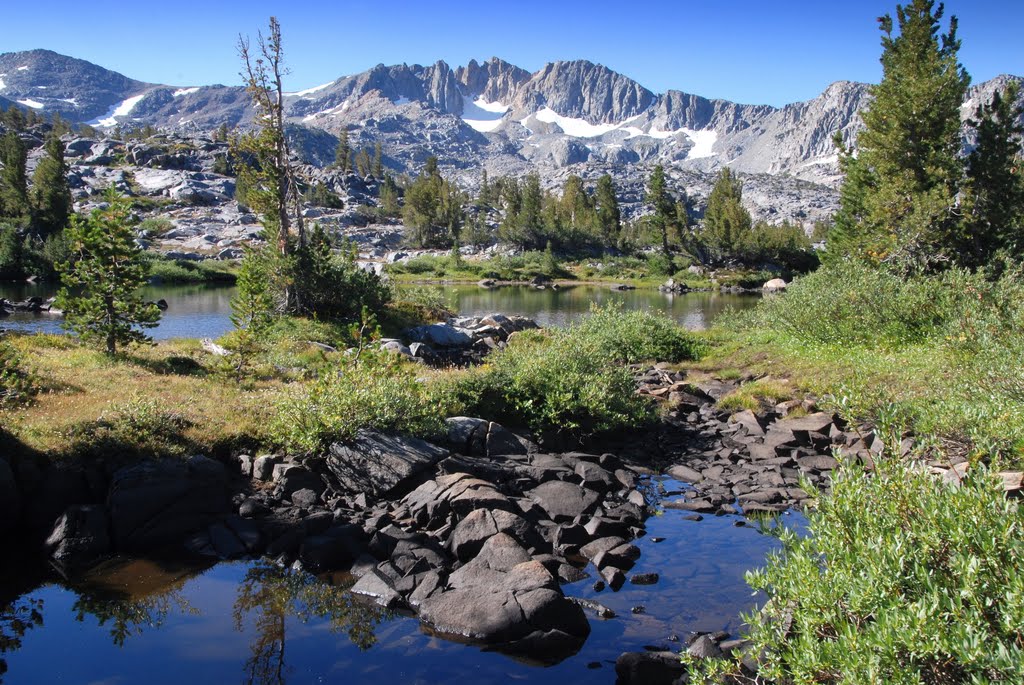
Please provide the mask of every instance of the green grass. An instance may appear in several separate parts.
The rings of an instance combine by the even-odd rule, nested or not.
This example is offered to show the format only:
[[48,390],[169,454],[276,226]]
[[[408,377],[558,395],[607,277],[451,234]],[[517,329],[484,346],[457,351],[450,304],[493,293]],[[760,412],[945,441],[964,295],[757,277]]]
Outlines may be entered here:
[[228,261],[209,260],[195,261],[171,260],[152,253],[147,253],[150,266],[149,279],[153,283],[174,284],[216,283],[231,284],[236,281],[238,267],[236,263]]
[[[959,272],[903,280],[887,274],[870,274],[857,265],[830,267],[797,281],[784,295],[768,299],[755,309],[737,315],[705,336],[711,351],[696,367],[708,371],[734,367],[791,381],[794,390],[816,394],[824,408],[837,411],[850,421],[873,423],[883,416],[895,418],[919,435],[927,435],[947,449],[1015,465],[1024,462],[1024,371],[1019,361],[1024,357],[1024,285],[1018,272],[1012,272],[995,281]],[[748,397],[736,396],[734,408],[754,408]]]

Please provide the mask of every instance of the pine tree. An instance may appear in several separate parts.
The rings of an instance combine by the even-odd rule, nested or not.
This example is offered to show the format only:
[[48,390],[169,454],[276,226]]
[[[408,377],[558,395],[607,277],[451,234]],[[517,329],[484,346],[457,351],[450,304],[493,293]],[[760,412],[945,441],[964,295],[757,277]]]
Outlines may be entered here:
[[977,130],[977,145],[968,158],[964,205],[966,220],[958,251],[961,263],[974,267],[985,266],[998,255],[1017,260],[1024,258],[1024,162],[1022,151],[1024,108],[1016,103],[1020,87],[1012,81],[1002,93],[996,91],[990,103],[980,104],[970,124]]
[[596,203],[599,228],[605,246],[613,247],[617,244],[621,230],[621,215],[618,203],[614,181],[610,175],[606,174],[598,179],[596,191]]
[[339,134],[338,142],[335,153],[335,165],[342,173],[347,175],[352,169],[352,152],[349,140],[349,134],[347,129],[343,129]]
[[378,140],[374,147],[373,166],[372,170],[373,176],[377,179],[383,179],[383,172],[382,145]]
[[32,193],[32,201],[33,227],[36,234],[44,238],[59,233],[67,226],[72,208],[72,199],[67,177],[68,169],[64,159],[65,146],[59,137],[51,135],[46,141],[44,147],[45,155],[38,164],[33,174]]
[[248,91],[257,112],[256,129],[238,138],[236,159],[253,161],[239,164],[238,175],[239,186],[245,189],[245,202],[261,215],[264,238],[276,249],[276,261],[266,268],[271,277],[272,293],[280,312],[295,312],[301,309],[298,290],[294,286],[294,263],[290,256],[294,250],[291,227],[295,223],[300,248],[307,242],[301,212],[301,197],[295,171],[290,162],[290,154],[285,129],[283,77],[283,50],[280,27],[275,17],[269,19],[269,34],[266,38],[260,33],[257,44],[258,54],[253,55],[248,40],[239,38],[238,49],[243,65]]
[[535,248],[539,246],[542,222],[542,214],[543,196],[540,184],[540,177],[536,174],[531,174],[526,177],[522,190],[522,201],[518,217],[519,244],[528,248]]
[[372,163],[370,154],[367,149],[363,148],[356,154],[354,162],[356,171],[360,177],[370,176]]
[[0,162],[3,166],[0,170],[0,217],[5,217],[20,222],[27,218],[29,214],[29,207],[26,171],[27,157],[27,151],[24,144],[16,133],[10,132],[0,138]]
[[723,167],[709,197],[702,234],[703,242],[718,260],[731,256],[741,256],[751,235],[751,216],[742,205],[742,183],[728,167]]
[[673,230],[675,215],[675,204],[668,191],[663,166],[659,163],[654,169],[649,180],[645,199],[647,204],[654,210],[651,220],[655,230],[661,239],[663,252],[666,258],[671,258],[671,251],[669,241],[669,233]]
[[138,291],[147,280],[148,264],[136,243],[130,220],[131,205],[129,201],[112,190],[107,195],[108,208],[95,210],[86,218],[75,217],[66,231],[73,254],[71,262],[60,265],[62,287],[58,296],[58,306],[65,311],[65,323],[85,341],[101,341],[108,355],[115,355],[118,345],[149,342],[150,338],[138,329],[156,326],[161,313],[155,304],[143,302]]
[[487,207],[493,205],[493,200],[487,170],[483,168],[482,173],[481,183],[476,203],[478,207]]
[[958,61],[957,19],[951,17],[947,34],[939,34],[944,8],[930,0],[913,0],[906,6],[897,6],[898,35],[894,35],[892,16],[881,16],[883,77],[881,83],[871,89],[873,100],[864,114],[865,129],[858,135],[856,160],[845,150],[843,166],[847,172],[831,250],[877,261],[896,263],[908,267],[935,262],[935,255],[945,259],[958,229],[957,197],[962,173],[960,127],[960,110],[970,79]]
[[385,173],[383,181],[380,187],[379,208],[379,212],[382,217],[392,218],[400,215],[401,211],[399,203],[399,189],[393,177],[390,173]]

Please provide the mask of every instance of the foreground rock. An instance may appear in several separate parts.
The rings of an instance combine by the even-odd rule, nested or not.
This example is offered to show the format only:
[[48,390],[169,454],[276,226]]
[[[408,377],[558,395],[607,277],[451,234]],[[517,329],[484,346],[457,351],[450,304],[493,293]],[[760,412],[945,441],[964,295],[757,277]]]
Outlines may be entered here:
[[504,533],[497,533],[485,542],[478,555],[449,576],[449,589],[425,600],[420,607],[420,617],[438,633],[460,636],[522,654],[541,661],[562,657],[579,649],[590,632],[589,624],[581,608],[563,595],[556,578],[512,537]]
[[360,430],[350,443],[332,445],[325,463],[329,479],[340,494],[355,494],[364,493],[375,498],[384,497],[406,485],[419,474],[433,466],[448,454],[448,450],[417,439],[386,435],[372,431]]

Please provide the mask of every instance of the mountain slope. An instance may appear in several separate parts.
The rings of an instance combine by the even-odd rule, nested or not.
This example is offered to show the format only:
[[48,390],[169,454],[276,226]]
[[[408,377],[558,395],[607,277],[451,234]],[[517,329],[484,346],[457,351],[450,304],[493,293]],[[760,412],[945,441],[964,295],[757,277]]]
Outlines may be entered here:
[[[787,201],[781,218],[807,209],[814,217],[830,212],[839,175],[832,138],[837,132],[850,144],[862,126],[860,113],[869,101],[869,86],[839,80],[814,99],[781,107],[740,104],[672,90],[658,95],[636,82],[601,65],[583,60],[552,62],[533,74],[497,58],[453,68],[441,61],[431,65],[383,65],[287,96],[286,111],[300,152],[310,161],[331,161],[336,134],[347,130],[354,148],[382,143],[390,169],[415,173],[430,154],[471,183],[483,167],[494,175],[537,173],[551,186],[571,172],[590,179],[609,170],[625,184],[637,184],[660,161],[682,179],[709,178],[689,184],[700,190],[724,164],[747,176],[754,195],[761,193],[768,206],[779,193],[804,196],[797,179],[821,183],[832,189],[810,201]],[[140,82],[89,63],[45,50],[0,54],[0,98],[73,120],[102,126],[147,124],[187,132],[207,132],[221,125],[248,126],[253,114],[245,88],[218,85],[178,87]],[[1003,76],[973,88],[962,112],[967,119],[977,104],[1018,76]]]

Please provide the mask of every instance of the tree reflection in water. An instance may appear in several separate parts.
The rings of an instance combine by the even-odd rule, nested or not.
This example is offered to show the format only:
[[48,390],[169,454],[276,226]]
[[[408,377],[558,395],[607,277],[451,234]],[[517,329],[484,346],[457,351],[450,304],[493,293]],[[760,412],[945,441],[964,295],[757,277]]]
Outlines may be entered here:
[[268,561],[258,561],[251,567],[240,585],[234,608],[235,629],[244,631],[249,614],[254,614],[252,625],[255,635],[250,647],[251,654],[245,665],[246,682],[252,685],[281,685],[286,682],[287,670],[285,659],[286,627],[289,618],[305,623],[314,619],[327,620],[333,632],[344,633],[361,650],[369,649],[376,641],[374,630],[376,625],[391,615],[379,607],[359,602],[343,587],[332,585],[304,572],[295,572]]
[[21,646],[23,636],[32,628],[43,626],[43,601],[39,599],[18,599],[0,606],[0,684],[8,668],[6,660],[1,656],[5,653],[18,650]]

